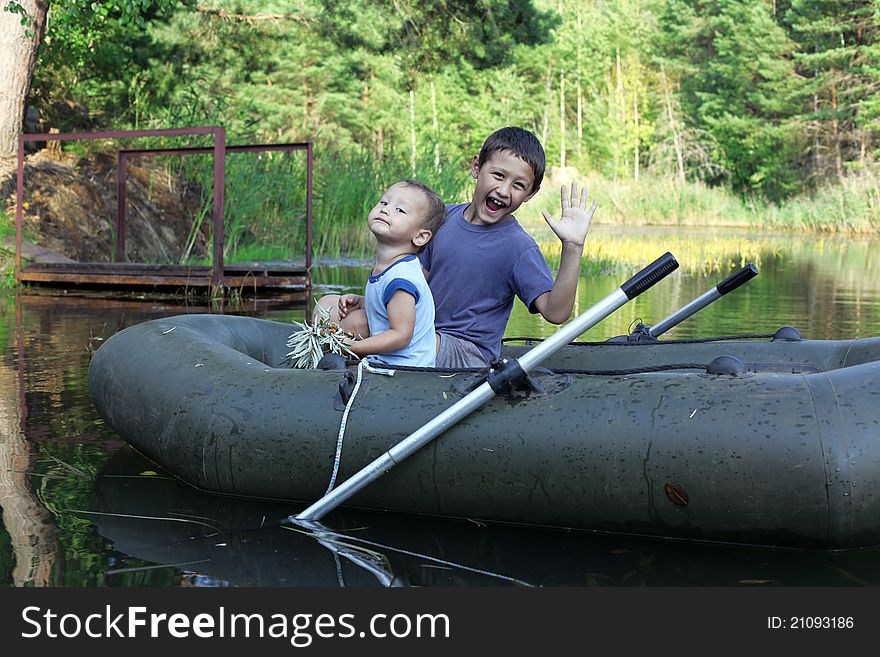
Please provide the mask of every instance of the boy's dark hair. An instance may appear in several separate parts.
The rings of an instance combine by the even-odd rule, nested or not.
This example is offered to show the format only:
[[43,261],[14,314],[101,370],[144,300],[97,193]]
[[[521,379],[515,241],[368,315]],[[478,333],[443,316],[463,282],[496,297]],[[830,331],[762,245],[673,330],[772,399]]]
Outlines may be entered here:
[[425,195],[427,202],[427,212],[422,222],[422,227],[431,231],[432,237],[435,235],[445,219],[446,213],[446,208],[444,203],[438,194],[432,189],[425,184],[417,180],[411,179],[401,181],[402,184],[419,189]]
[[485,141],[478,156],[478,164],[481,168],[495,152],[507,150],[523,160],[531,166],[535,179],[531,191],[537,190],[542,182],[546,163],[544,150],[536,136],[527,130],[517,127],[506,127],[493,132]]

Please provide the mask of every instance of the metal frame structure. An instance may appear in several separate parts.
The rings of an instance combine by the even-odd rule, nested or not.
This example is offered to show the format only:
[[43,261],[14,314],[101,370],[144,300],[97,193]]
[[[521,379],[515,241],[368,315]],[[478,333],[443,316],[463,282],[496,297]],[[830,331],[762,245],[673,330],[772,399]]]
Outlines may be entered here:
[[22,276],[23,179],[24,175],[24,146],[25,142],[186,136],[207,134],[213,135],[214,146],[208,147],[133,149],[123,149],[118,152],[117,205],[115,259],[117,263],[125,263],[125,241],[127,164],[130,157],[141,156],[203,154],[212,152],[214,171],[214,195],[212,215],[213,227],[211,285],[215,288],[222,287],[224,280],[223,246],[224,242],[225,166],[226,152],[305,151],[307,160],[305,271],[309,272],[312,262],[312,215],[313,151],[311,142],[302,143],[226,146],[226,132],[224,126],[202,126],[198,127],[148,130],[125,130],[88,133],[57,133],[23,134],[18,137],[18,171],[16,191],[16,252],[14,262],[15,283],[21,283]]

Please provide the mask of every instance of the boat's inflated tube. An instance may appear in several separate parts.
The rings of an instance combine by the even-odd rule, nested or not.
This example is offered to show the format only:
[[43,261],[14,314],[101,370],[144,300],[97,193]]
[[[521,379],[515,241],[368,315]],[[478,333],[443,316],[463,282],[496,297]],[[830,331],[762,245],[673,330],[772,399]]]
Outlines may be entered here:
[[[351,500],[358,507],[687,539],[834,549],[880,545],[880,338],[856,341],[836,341],[615,344],[566,347],[544,365],[549,368],[633,369],[675,363],[710,363],[721,355],[738,359],[743,368],[710,372],[698,368],[619,374],[534,372],[536,386],[494,399]],[[89,373],[90,393],[101,415],[125,440],[196,487],[221,493],[311,502],[324,494],[332,469],[349,370],[292,370],[282,366],[290,324],[236,316],[186,315],[140,323],[113,336],[94,354]],[[461,398],[481,380],[480,374],[436,371],[367,374],[351,407],[341,455],[340,482]]]

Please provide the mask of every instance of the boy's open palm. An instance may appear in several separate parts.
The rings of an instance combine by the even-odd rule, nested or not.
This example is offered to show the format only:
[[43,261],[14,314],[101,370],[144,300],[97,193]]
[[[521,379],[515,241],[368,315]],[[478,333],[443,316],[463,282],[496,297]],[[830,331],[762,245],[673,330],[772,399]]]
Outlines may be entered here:
[[598,206],[598,199],[594,200],[591,206],[587,208],[587,189],[583,188],[579,196],[577,182],[571,184],[570,197],[566,185],[561,186],[561,216],[558,221],[545,211],[542,213],[546,222],[562,242],[583,247],[590,225],[591,220]]

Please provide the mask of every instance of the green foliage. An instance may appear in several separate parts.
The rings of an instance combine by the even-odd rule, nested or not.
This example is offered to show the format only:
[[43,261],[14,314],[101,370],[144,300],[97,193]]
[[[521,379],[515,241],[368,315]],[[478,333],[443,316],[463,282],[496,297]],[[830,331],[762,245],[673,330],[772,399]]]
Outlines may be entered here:
[[724,171],[729,171],[734,190],[750,193],[759,191],[771,199],[779,199],[797,189],[789,159],[791,155],[787,139],[789,132],[787,120],[791,113],[784,103],[782,94],[792,77],[791,55],[794,44],[775,20],[768,4],[735,0],[669,0],[661,17],[658,39],[661,54],[668,64],[668,69],[680,83],[682,108],[698,127],[707,130],[719,144],[718,163]]
[[[502,125],[521,125],[535,132],[544,144],[549,166],[570,165],[615,184],[647,179],[646,190],[681,186],[660,196],[667,224],[682,221],[707,207],[706,194],[718,193],[714,206],[727,207],[734,192],[748,215],[754,204],[784,205],[786,200],[874,170],[880,139],[880,61],[878,0],[794,0],[783,2],[740,0],[620,0],[613,3],[582,0],[442,0],[303,0],[294,4],[277,1],[75,0],[53,4],[36,74],[35,95],[45,122],[61,129],[151,127],[221,124],[227,127],[230,143],[314,142],[317,161],[315,211],[318,245],[334,252],[370,247],[360,222],[380,184],[411,174],[413,156],[424,176],[441,176],[435,183],[461,197],[467,165],[487,135]],[[273,239],[284,234],[284,250],[297,251],[302,243],[291,220],[303,212],[299,182],[284,193],[280,180],[300,180],[301,170],[271,174],[254,160],[230,160],[229,209],[228,233],[232,251],[279,251]],[[643,199],[650,195],[626,186],[634,209],[608,217],[657,215]]]
[[19,15],[20,17],[20,24],[25,27],[25,34],[28,38],[32,38],[35,34],[33,17],[29,15],[26,9],[19,3],[12,0],[9,0],[3,8],[3,11]]
[[805,129],[804,153],[810,176],[818,185],[829,179],[842,181],[849,169],[864,169],[880,135],[880,104],[877,99],[880,88],[880,44],[878,40],[878,3],[874,0],[794,0],[785,15],[785,20],[800,48],[793,58],[799,74],[798,83],[790,100],[800,111]]
[[438,71],[451,61],[467,61],[479,68],[497,67],[508,62],[512,48],[518,44],[533,45],[546,42],[548,29],[556,23],[556,18],[550,11],[538,11],[531,0],[447,0],[443,2],[425,2],[421,0],[334,0],[323,3],[324,11],[321,16],[322,34],[343,49],[357,49],[378,54],[395,56],[408,74],[408,84],[412,84],[418,72]]

